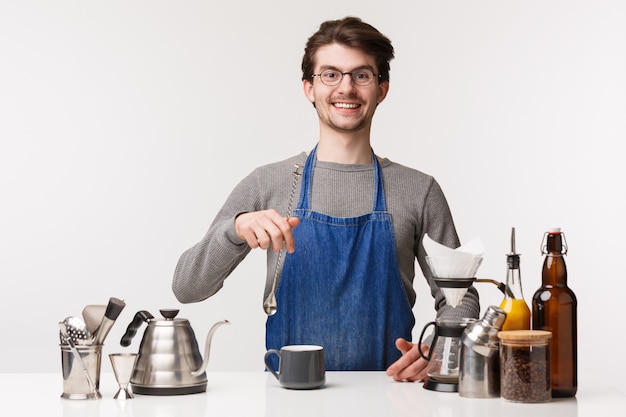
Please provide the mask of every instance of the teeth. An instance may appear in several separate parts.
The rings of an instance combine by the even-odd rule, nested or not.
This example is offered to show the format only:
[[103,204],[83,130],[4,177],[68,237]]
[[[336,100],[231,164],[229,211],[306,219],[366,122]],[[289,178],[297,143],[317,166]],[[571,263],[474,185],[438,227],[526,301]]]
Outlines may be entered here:
[[341,108],[350,109],[354,109],[360,106],[358,104],[340,103],[335,103],[335,106]]

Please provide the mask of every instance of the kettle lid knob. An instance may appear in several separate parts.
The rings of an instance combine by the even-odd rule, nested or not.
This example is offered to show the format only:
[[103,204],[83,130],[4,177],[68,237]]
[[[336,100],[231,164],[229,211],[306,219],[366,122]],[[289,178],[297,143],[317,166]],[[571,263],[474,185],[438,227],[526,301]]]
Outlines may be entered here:
[[163,317],[168,320],[172,320],[176,317],[179,312],[179,310],[177,309],[162,309],[160,310],[159,310]]

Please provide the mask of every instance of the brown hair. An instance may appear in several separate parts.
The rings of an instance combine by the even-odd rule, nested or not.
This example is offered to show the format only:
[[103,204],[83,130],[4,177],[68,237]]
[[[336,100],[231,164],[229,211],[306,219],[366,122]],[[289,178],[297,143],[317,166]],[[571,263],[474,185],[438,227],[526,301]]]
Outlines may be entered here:
[[340,20],[334,20],[323,22],[316,33],[308,39],[302,61],[302,80],[310,80],[314,72],[314,58],[318,49],[323,46],[334,43],[338,43],[349,47],[358,49],[375,58],[380,81],[389,81],[390,62],[394,57],[394,49],[389,39],[372,26],[355,17],[347,17]]

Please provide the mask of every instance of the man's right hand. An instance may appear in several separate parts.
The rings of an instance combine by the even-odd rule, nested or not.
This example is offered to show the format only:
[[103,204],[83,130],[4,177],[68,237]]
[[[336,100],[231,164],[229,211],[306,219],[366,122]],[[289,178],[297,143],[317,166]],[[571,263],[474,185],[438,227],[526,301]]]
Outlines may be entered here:
[[[387,375],[398,381],[405,381],[409,382],[420,381],[426,381],[427,375],[428,361],[420,356],[418,349],[418,345],[401,338],[396,339],[396,346],[403,355],[386,370]],[[429,349],[427,345],[421,344],[422,351],[428,353]]]
[[295,252],[295,242],[293,236],[292,229],[296,227],[300,224],[299,218],[295,217],[286,218],[282,216],[274,209],[261,211],[244,213],[238,216],[235,220],[235,226],[237,234],[241,239],[245,240],[251,248],[260,248],[266,250],[270,248],[275,251],[280,251],[284,246],[289,254]]

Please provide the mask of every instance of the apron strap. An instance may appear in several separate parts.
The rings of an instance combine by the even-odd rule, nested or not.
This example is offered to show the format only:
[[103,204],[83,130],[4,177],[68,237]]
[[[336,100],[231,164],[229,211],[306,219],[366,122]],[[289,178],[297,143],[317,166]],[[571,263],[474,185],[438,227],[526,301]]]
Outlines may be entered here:
[[[308,156],[302,174],[302,187],[297,208],[305,210],[310,210],[311,204],[310,205],[311,200],[313,173],[316,159],[317,144]],[[374,171],[374,186],[373,209],[374,212],[386,212],[386,202],[383,182],[382,169],[375,154],[372,149],[372,163]]]

